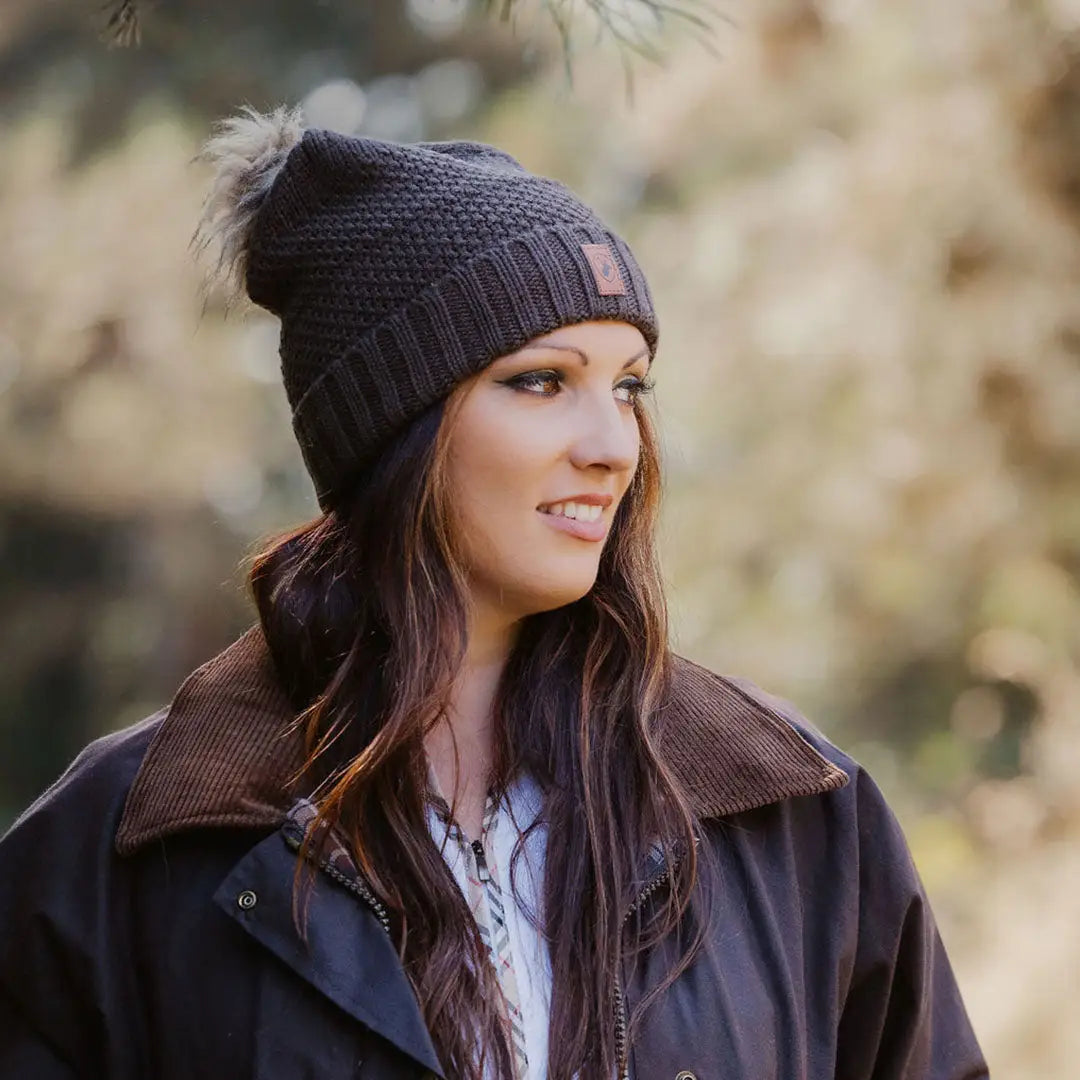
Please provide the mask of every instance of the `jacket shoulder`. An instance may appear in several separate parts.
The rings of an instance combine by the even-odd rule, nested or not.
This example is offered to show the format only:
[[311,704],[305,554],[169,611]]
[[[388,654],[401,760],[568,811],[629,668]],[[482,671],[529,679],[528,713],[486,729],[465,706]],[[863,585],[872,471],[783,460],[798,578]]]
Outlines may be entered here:
[[94,739],[83,748],[54,782],[16,818],[5,838],[22,831],[33,822],[72,814],[99,822],[116,819],[148,747],[168,712],[168,705],[128,726]]
[[932,1080],[986,1079],[988,1069],[969,1020],[925,890],[899,820],[872,776],[859,762],[838,747],[792,703],[743,678],[724,677],[727,682],[783,722],[847,777],[850,782],[810,798],[784,800],[740,820],[741,829],[715,833],[718,851],[737,849],[756,866],[751,879],[772,891],[773,910],[786,910],[777,900],[787,886],[788,912],[796,912],[816,941],[833,941],[842,991],[838,1002],[836,1076],[917,1076]]
[[835,744],[791,702],[767,691],[746,678],[728,677],[731,684],[769,710],[846,777],[846,782],[809,800],[798,800],[787,804],[786,827],[793,829],[809,829],[817,838],[811,846],[825,842],[817,831],[824,821],[828,823],[829,842],[845,849],[851,865],[880,869],[890,880],[882,887],[896,898],[920,893],[922,888],[900,821],[874,778],[863,764]]

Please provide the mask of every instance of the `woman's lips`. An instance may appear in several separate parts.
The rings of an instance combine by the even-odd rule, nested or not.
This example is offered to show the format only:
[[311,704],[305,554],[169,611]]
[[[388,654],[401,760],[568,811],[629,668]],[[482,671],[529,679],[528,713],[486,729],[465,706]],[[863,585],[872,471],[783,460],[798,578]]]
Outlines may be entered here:
[[537,511],[544,520],[554,528],[573,536],[590,541],[602,541],[607,533],[607,524],[603,517],[595,521],[582,521],[566,517],[562,515],[555,515],[541,511]]

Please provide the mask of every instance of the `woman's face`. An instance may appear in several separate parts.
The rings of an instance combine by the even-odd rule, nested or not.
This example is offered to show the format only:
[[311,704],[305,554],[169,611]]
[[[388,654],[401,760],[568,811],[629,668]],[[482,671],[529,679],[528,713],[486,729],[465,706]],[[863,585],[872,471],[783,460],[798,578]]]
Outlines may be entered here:
[[533,339],[523,348],[499,358],[455,391],[454,412],[448,440],[447,473],[474,601],[511,620],[580,599],[594,585],[601,553],[617,508],[637,468],[640,434],[633,404],[648,373],[648,350],[641,332],[630,324],[607,320],[569,325]]
[[514,619],[581,599],[595,582],[600,556],[614,516],[636,470],[641,436],[633,404],[648,373],[648,350],[641,332],[630,324],[607,320],[568,325],[531,340],[524,348],[499,358],[455,391],[447,459],[448,481],[475,601]]

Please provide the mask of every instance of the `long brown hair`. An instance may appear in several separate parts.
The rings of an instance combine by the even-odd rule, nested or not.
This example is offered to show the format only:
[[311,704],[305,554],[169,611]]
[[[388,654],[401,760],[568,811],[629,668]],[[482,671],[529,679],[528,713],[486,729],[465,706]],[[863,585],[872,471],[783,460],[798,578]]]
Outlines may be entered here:
[[[398,434],[326,515],[270,543],[252,560],[249,581],[270,651],[306,734],[306,778],[322,824],[346,835],[359,868],[390,915],[392,933],[447,1077],[480,1080],[486,1055],[493,1055],[497,1077],[513,1077],[512,1056],[499,1005],[500,991],[475,922],[425,823],[428,777],[423,735],[443,716],[451,685],[465,654],[468,594],[445,473],[447,439],[457,391]],[[654,540],[661,486],[658,447],[650,416],[636,405],[642,447],[636,473],[615,515],[593,588],[578,601],[523,619],[494,700],[496,742],[492,787],[500,793],[519,768],[531,771],[545,794],[540,820],[549,828],[540,927],[550,946],[552,985],[548,1075],[556,1080],[606,1080],[625,1067],[616,1014],[622,966],[684,923],[697,876],[695,823],[687,802],[657,750],[658,727],[672,672],[666,609]],[[636,918],[626,917],[642,885],[642,865],[654,841],[674,867],[667,889],[658,889]],[[683,948],[666,978],[636,1006],[626,1033],[631,1042],[646,1008],[689,963],[701,944],[701,929],[679,937]]]

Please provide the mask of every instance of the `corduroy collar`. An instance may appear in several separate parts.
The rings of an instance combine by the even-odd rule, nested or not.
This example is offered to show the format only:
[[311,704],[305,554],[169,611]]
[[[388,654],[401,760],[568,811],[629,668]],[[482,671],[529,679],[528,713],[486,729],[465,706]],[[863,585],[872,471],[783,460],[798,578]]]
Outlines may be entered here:
[[[115,842],[120,854],[129,854],[145,843],[190,828],[202,826],[274,827],[282,822],[296,794],[288,785],[302,764],[302,734],[289,726],[295,714],[278,680],[260,624],[256,623],[222,652],[192,672],[180,686],[148,748],[127,798]],[[823,793],[842,787],[848,776],[811,746],[753,684],[720,676],[680,656],[661,749],[699,817],[718,817],[751,809],[791,797]]]

